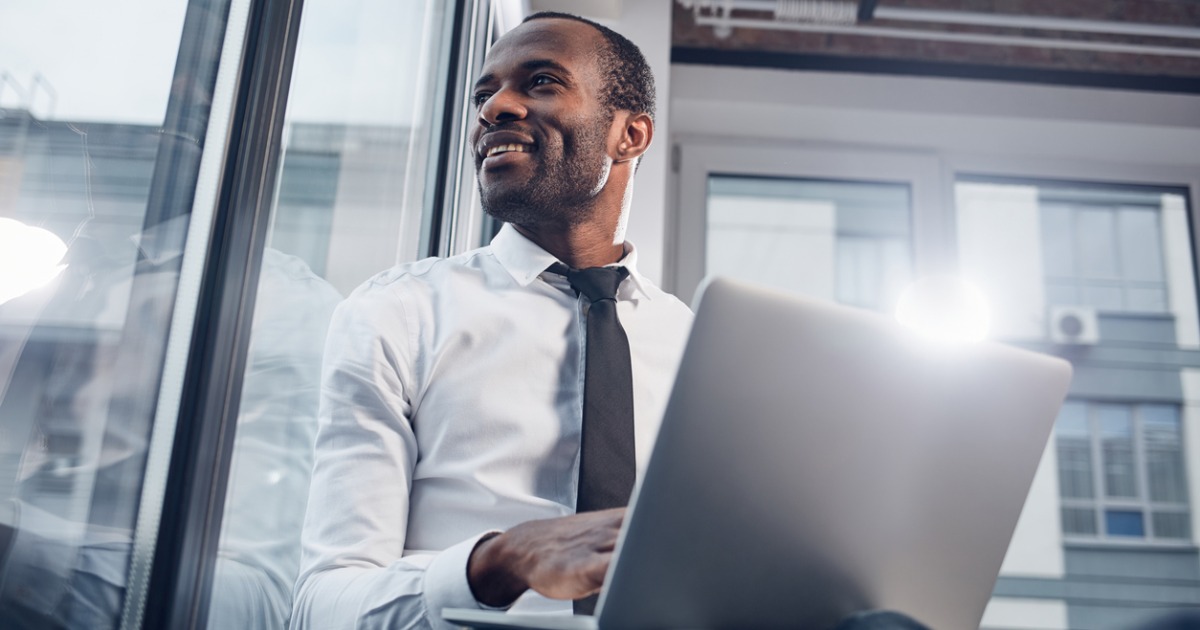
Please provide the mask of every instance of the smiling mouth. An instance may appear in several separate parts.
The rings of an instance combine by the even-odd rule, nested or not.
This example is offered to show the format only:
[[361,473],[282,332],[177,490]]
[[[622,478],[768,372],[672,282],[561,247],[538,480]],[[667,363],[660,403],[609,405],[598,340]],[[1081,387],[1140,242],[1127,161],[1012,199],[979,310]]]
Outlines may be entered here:
[[527,153],[532,151],[532,146],[523,144],[511,143],[510,144],[506,144],[494,146],[488,149],[485,155],[485,158],[510,152]]

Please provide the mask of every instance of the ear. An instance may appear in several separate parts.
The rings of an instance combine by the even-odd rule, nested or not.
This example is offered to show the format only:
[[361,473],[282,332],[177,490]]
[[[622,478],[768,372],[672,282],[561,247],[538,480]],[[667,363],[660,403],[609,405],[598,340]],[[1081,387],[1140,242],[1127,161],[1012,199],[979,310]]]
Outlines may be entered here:
[[652,140],[654,129],[653,120],[645,113],[636,114],[626,111],[617,111],[613,127],[620,132],[613,155],[614,162],[623,162],[634,161],[646,152]]

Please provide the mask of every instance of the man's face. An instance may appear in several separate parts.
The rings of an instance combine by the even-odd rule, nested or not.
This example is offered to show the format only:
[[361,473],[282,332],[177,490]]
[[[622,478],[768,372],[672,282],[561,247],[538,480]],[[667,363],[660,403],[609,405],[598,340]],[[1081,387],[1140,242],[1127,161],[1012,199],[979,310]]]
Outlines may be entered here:
[[593,199],[605,185],[612,162],[608,147],[613,115],[600,104],[601,76],[595,57],[603,37],[586,24],[560,19],[539,19],[518,26],[490,50],[472,99],[478,111],[471,135],[477,178],[484,210],[498,219],[521,225],[548,224],[566,226],[585,221]]

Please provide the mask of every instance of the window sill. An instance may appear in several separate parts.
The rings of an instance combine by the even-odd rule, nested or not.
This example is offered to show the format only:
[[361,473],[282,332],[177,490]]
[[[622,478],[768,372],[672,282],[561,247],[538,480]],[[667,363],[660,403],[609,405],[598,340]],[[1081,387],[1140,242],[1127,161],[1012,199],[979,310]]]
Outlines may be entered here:
[[1129,550],[1136,551],[1177,551],[1200,552],[1200,547],[1193,541],[1177,541],[1143,540],[1137,539],[1127,540],[1063,537],[1063,548],[1076,549]]

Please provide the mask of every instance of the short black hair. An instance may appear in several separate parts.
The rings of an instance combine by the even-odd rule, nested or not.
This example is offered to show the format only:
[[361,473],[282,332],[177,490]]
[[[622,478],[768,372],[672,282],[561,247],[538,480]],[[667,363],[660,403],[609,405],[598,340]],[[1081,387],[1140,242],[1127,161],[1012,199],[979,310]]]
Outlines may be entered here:
[[606,44],[603,50],[598,51],[597,60],[605,82],[601,103],[611,112],[622,110],[648,114],[653,120],[655,113],[656,99],[654,78],[648,63],[638,47],[630,40],[609,28],[593,21],[573,14],[550,11],[541,11],[524,18],[523,23],[538,19],[568,19],[587,24],[596,30],[604,37]]

